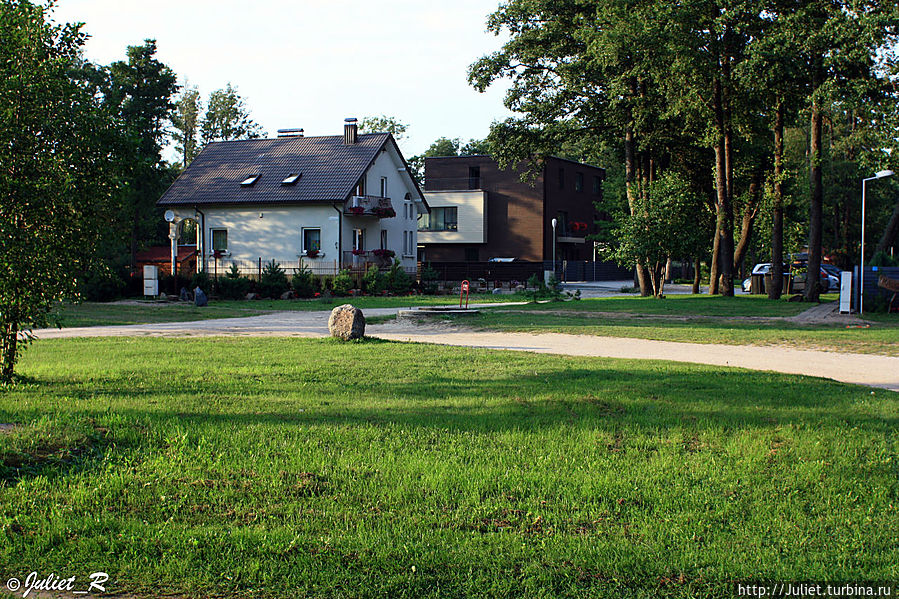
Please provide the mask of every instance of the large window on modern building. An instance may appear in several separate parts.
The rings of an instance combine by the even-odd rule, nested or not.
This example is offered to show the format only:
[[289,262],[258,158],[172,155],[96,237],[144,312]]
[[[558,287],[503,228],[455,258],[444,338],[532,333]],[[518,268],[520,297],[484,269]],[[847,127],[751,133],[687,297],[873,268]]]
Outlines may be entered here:
[[480,189],[480,167],[469,167],[469,172],[468,189]]
[[212,250],[215,251],[226,252],[228,249],[228,244],[227,229],[211,229],[212,243]]
[[569,234],[568,227],[568,211],[558,211],[557,216],[557,235],[562,236],[566,236]]
[[575,186],[575,191],[579,192],[583,192],[584,182],[584,176],[582,172],[576,173]]
[[321,251],[321,228],[302,228],[303,252],[314,251]]
[[457,220],[457,207],[432,207],[430,214],[424,213],[419,220],[419,230],[424,231],[456,231],[458,227]]
[[601,189],[601,181],[600,177],[594,175],[593,180],[593,187],[592,191],[594,195],[600,195]]

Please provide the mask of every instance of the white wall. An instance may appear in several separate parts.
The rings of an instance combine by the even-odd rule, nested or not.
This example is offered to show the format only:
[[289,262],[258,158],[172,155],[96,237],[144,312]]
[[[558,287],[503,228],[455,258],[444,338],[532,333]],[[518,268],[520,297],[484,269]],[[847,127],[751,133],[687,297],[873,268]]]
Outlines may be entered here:
[[[205,207],[201,208],[205,216],[205,251],[208,269],[213,271],[212,244],[212,229],[224,229],[228,230],[228,255],[219,261],[219,269],[225,270],[234,262],[246,274],[256,273],[259,257],[264,263],[274,258],[285,269],[297,268],[302,250],[302,228],[321,228],[321,254],[315,258],[304,257],[302,261],[316,272],[337,272],[341,259],[338,249],[338,223],[342,222],[342,252],[352,251],[353,228],[364,229],[364,250],[380,249],[381,230],[388,230],[388,248],[394,251],[405,270],[414,271],[416,267],[417,213],[424,209],[421,203],[406,202],[404,198],[408,192],[417,200],[417,193],[407,173],[401,171],[402,161],[390,143],[379,154],[366,174],[366,195],[380,195],[380,177],[387,177],[387,197],[391,198],[397,217],[380,219],[371,216],[359,217],[348,215],[339,216],[332,204],[309,204],[273,207],[268,205]],[[199,218],[192,207],[175,209],[177,218]],[[404,253],[404,232],[407,240]]]
[[422,231],[418,233],[420,242],[424,245],[431,243],[455,243],[466,244],[487,242],[487,213],[486,192],[481,190],[472,190],[468,191],[452,191],[426,192],[426,199],[431,208],[450,207],[457,207],[457,231]]
[[[381,230],[388,230],[388,248],[394,251],[405,270],[414,271],[417,263],[416,249],[417,245],[417,214],[421,203],[408,202],[404,199],[407,193],[417,200],[417,192],[410,182],[408,174],[400,170],[403,166],[401,159],[391,145],[387,144],[384,151],[380,153],[366,174],[366,195],[380,196],[380,181],[382,177],[388,178],[386,196],[390,198],[397,217],[378,219],[371,216],[344,216],[343,250],[348,251],[352,250],[352,230],[358,228],[364,229],[364,250],[380,249]],[[404,232],[411,241],[411,249],[408,244],[404,253]]]

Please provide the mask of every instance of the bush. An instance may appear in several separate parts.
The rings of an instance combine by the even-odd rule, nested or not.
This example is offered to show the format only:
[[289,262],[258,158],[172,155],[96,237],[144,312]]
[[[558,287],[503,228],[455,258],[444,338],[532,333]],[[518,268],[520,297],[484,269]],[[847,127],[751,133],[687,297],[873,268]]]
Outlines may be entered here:
[[387,286],[386,281],[386,277],[381,273],[379,268],[375,265],[371,265],[364,275],[362,283],[364,292],[371,294],[380,294]]
[[250,280],[246,277],[241,276],[240,272],[236,265],[232,264],[225,277],[218,280],[217,288],[219,293],[226,299],[244,299],[252,286]]
[[885,252],[881,251],[874,254],[867,266],[890,267],[894,267],[899,266],[899,261]]
[[399,260],[394,260],[393,264],[385,276],[387,289],[392,293],[397,294],[403,294],[408,293],[411,288],[413,282],[411,278],[402,268]]
[[317,284],[316,280],[310,269],[303,265],[300,270],[294,275],[291,281],[292,286],[298,297],[303,298],[312,298],[316,292]]
[[207,272],[201,271],[196,273],[192,276],[189,290],[192,294],[196,287],[200,287],[208,297],[210,296],[214,286],[212,281]]
[[85,300],[95,302],[107,302],[120,298],[126,287],[125,281],[106,266],[102,265],[86,273],[80,282],[79,289],[79,293]]
[[341,270],[339,274],[333,278],[331,282],[333,294],[343,296],[348,295],[350,290],[354,288],[354,282],[349,270]]
[[439,273],[428,264],[422,269],[421,278],[421,284],[422,292],[426,294],[433,295],[437,293],[438,289],[437,281]]
[[290,288],[290,284],[288,280],[285,272],[274,259],[263,267],[260,279],[257,285],[258,292],[261,297],[266,297],[274,299],[279,299],[282,294]]

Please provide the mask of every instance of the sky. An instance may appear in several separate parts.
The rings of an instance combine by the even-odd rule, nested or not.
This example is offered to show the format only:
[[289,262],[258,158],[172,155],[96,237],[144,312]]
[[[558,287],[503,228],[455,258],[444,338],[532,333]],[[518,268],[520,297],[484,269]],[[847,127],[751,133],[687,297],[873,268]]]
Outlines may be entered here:
[[[253,118],[273,137],[279,128],[305,128],[305,135],[341,135],[345,117],[391,115],[410,127],[400,146],[406,157],[421,153],[438,137],[484,138],[491,123],[511,115],[502,103],[506,85],[494,86],[483,95],[467,84],[467,67],[480,57],[500,48],[504,39],[486,31],[486,17],[497,8],[498,0],[459,0],[432,2],[427,0],[258,0],[254,2],[227,0],[60,0],[53,15],[56,22],[82,22],[89,39],[84,50],[86,58],[101,65],[124,59],[127,45],[140,45],[145,38],[157,39],[157,58],[178,74],[180,83],[198,87],[203,97],[231,82],[245,100]],[[166,158],[175,158],[171,148]]]

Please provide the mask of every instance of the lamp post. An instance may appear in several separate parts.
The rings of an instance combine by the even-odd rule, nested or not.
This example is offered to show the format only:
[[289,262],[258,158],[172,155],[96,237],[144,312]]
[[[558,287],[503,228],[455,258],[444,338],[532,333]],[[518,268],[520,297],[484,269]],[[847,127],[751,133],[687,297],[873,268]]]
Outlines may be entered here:
[[884,170],[876,173],[875,176],[863,179],[862,184],[862,193],[861,236],[860,264],[859,291],[859,315],[863,314],[864,267],[865,226],[865,208],[866,182],[891,176],[894,174],[892,170]]
[[553,277],[555,277],[556,267],[556,231],[558,222],[556,218],[553,218],[551,221],[553,232]]

